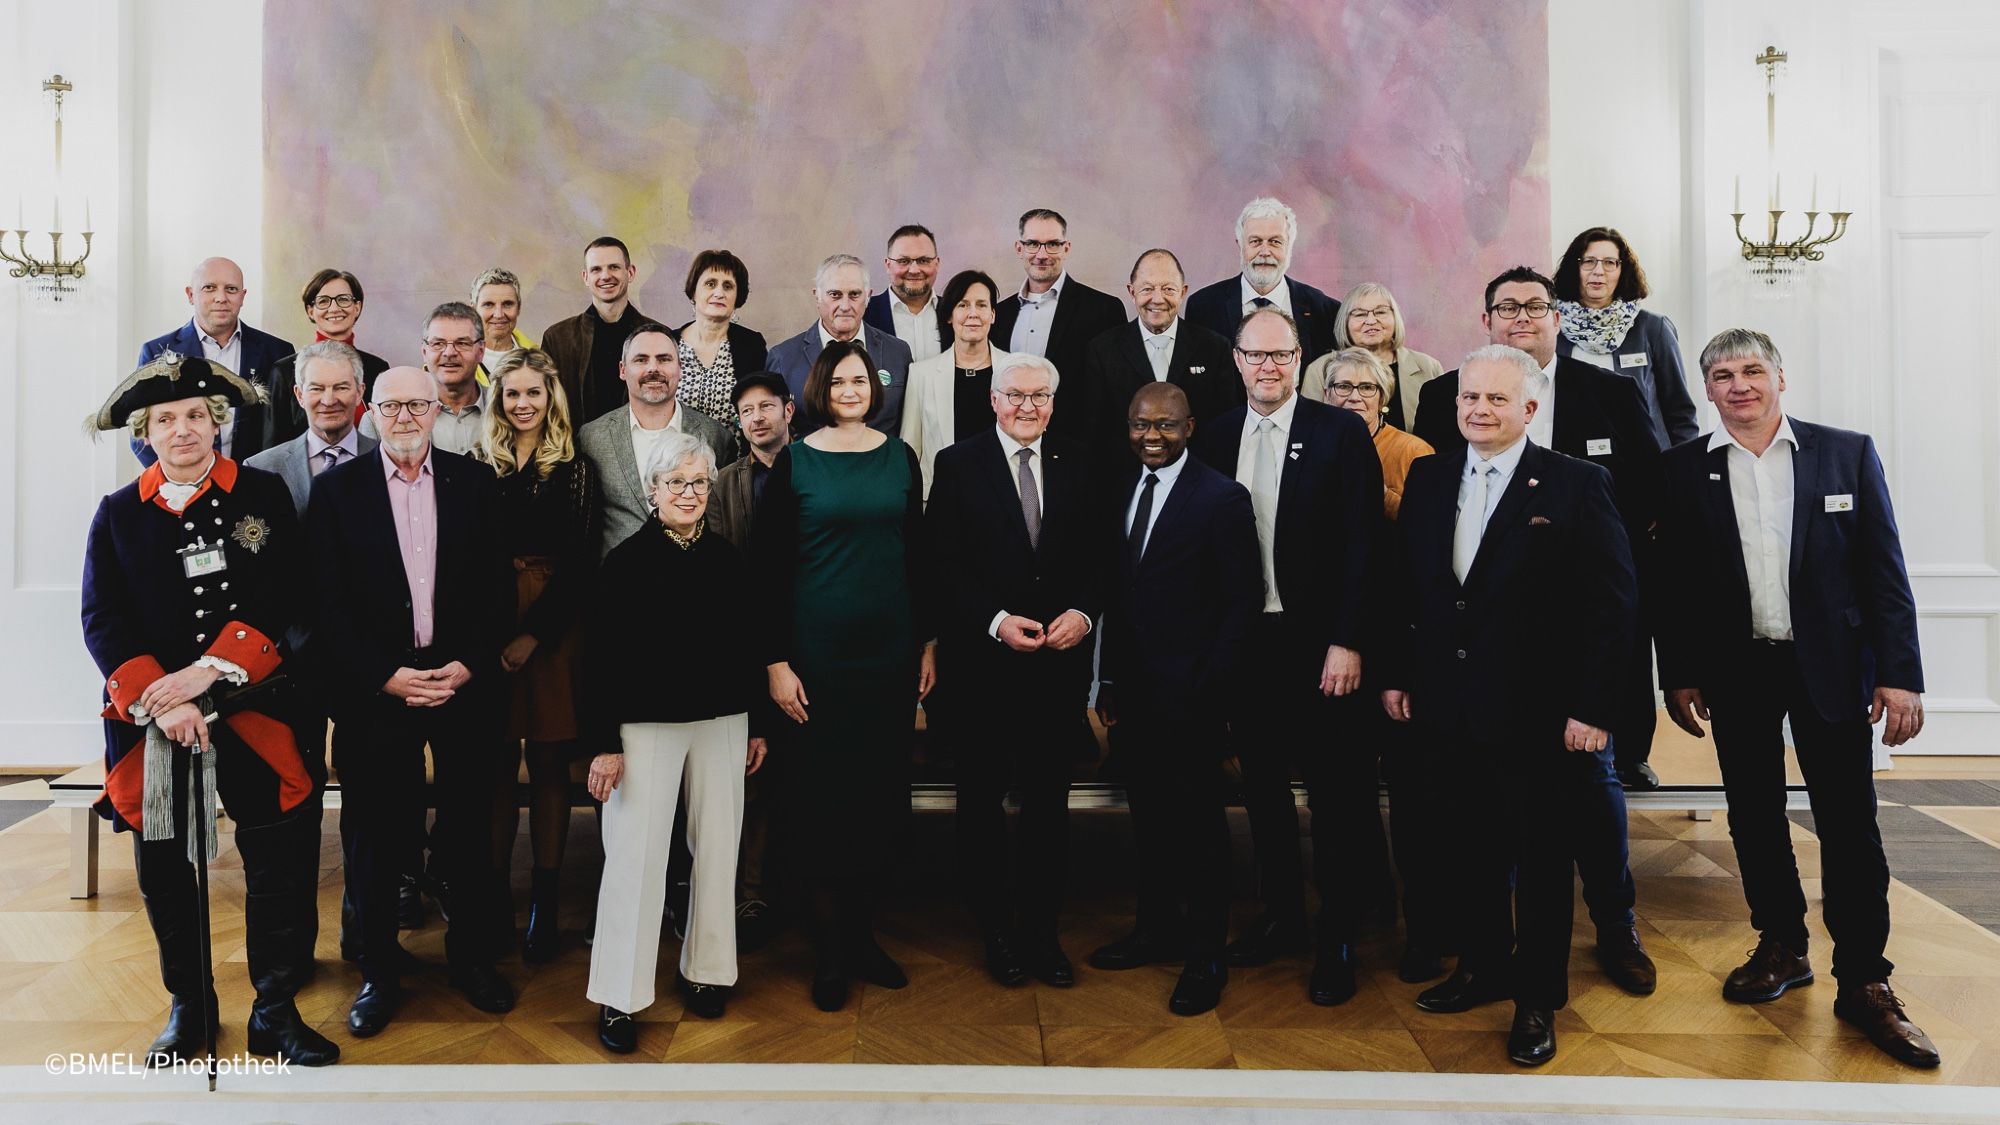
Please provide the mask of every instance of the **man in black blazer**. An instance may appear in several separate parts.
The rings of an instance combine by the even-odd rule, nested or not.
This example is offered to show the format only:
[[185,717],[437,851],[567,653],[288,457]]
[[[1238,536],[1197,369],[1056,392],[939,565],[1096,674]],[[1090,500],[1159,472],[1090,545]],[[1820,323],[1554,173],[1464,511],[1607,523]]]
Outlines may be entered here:
[[1130,403],[1127,432],[1139,462],[1122,473],[1109,515],[1122,539],[1107,592],[1097,708],[1125,774],[1140,867],[1135,930],[1090,954],[1092,967],[1111,971],[1182,960],[1186,964],[1168,1004],[1173,1013],[1192,1017],[1215,1008],[1227,979],[1224,951],[1228,921],[1229,838],[1220,773],[1229,713],[1260,599],[1259,553],[1250,496],[1241,486],[1192,457],[1185,448],[1195,429],[1184,392],[1169,383],[1143,386]]
[[1397,526],[1402,558],[1395,564],[1383,705],[1394,720],[1415,721],[1425,769],[1443,787],[1461,858],[1462,955],[1451,977],[1417,997],[1422,1010],[1452,1013],[1511,996],[1517,1004],[1507,1052],[1517,1064],[1538,1065],[1554,1056],[1553,1012],[1566,1004],[1573,890],[1572,863],[1599,844],[1592,827],[1598,796],[1613,774],[1609,729],[1616,711],[1620,656],[1629,648],[1637,614],[1637,582],[1607,471],[1536,446],[1527,436],[1542,375],[1535,360],[1519,350],[1493,344],[1468,355],[1461,372],[1460,419],[1467,451],[1420,458],[1411,467]]
[[1765,1003],[1814,978],[1807,954],[1806,906],[1786,819],[1783,722],[1788,716],[1820,843],[1826,922],[1834,941],[1835,1013],[1900,1062],[1927,1068],[1940,1065],[1936,1048],[1905,1015],[1888,984],[1889,874],[1875,812],[1870,725],[1885,718],[1884,744],[1900,746],[1923,729],[1922,676],[1916,611],[1883,469],[1869,436],[1787,418],[1780,402],[1785,378],[1778,350],[1763,333],[1733,328],[1714,337],[1700,356],[1706,391],[1722,422],[1711,435],[1678,445],[1666,456],[1667,489],[1658,535],[1673,615],[1663,617],[1659,640],[1662,676],[1674,722],[1700,738],[1698,719],[1711,720],[1729,808],[1729,822],[1758,944],[1747,963],[1728,975],[1722,994],[1736,1002]]
[[[1553,301],[1553,282],[1523,265],[1507,271],[1488,283],[1481,321],[1492,343],[1524,350],[1540,365],[1545,380],[1529,435],[1540,447],[1598,464],[1611,474],[1615,498],[1642,589],[1640,624],[1630,652],[1622,658],[1618,712],[1612,721],[1615,777],[1592,809],[1600,843],[1579,858],[1584,896],[1597,931],[1596,955],[1602,969],[1623,989],[1638,996],[1652,993],[1658,974],[1638,936],[1633,908],[1637,890],[1630,874],[1628,828],[1622,788],[1657,789],[1660,780],[1646,763],[1654,738],[1658,709],[1653,684],[1648,608],[1660,599],[1642,596],[1651,587],[1651,528],[1658,508],[1660,452],[1636,384],[1629,379],[1555,352],[1561,316]],[[1458,424],[1459,373],[1454,370],[1423,385],[1414,431],[1444,456],[1457,457],[1467,446]]]
[[1357,415],[1296,394],[1301,349],[1292,319],[1273,307],[1247,315],[1238,330],[1233,359],[1249,401],[1203,428],[1193,448],[1202,461],[1250,490],[1259,540],[1262,579],[1257,584],[1261,610],[1250,634],[1258,672],[1255,688],[1234,697],[1230,720],[1257,860],[1264,916],[1226,952],[1230,965],[1257,966],[1308,947],[1297,813],[1290,783],[1295,770],[1307,785],[1312,815],[1314,874],[1321,904],[1309,998],[1320,1006],[1342,1004],[1356,992],[1351,950],[1359,915],[1378,892],[1371,879],[1386,869],[1375,758],[1355,741],[1350,701],[1361,685],[1364,599],[1354,595],[1371,587],[1372,551],[1382,517],[1382,470],[1367,426]]
[[498,656],[514,622],[514,586],[503,544],[496,480],[487,465],[431,447],[430,429],[438,410],[436,380],[419,368],[391,368],[376,381],[372,401],[382,439],[378,452],[329,469],[315,480],[306,516],[318,603],[312,641],[335,725],[333,752],[343,789],[341,828],[344,864],[361,944],[362,987],[349,1014],[349,1029],[360,1038],[378,1033],[394,1015],[406,956],[396,942],[398,885],[425,807],[425,744],[432,760],[431,792],[440,813],[430,839],[433,861],[452,891],[446,947],[452,982],[482,1011],[503,1012],[512,1008],[513,992],[493,966],[512,930],[504,871],[492,854],[490,819],[507,689]]
[[[991,700],[979,722],[964,724],[958,761],[957,814],[961,877],[984,939],[989,972],[1003,985],[1020,985],[1030,974],[1058,988],[1074,984],[1073,970],[1057,939],[1057,922],[1066,870],[1070,749],[1078,743],[1089,689],[1092,621],[1100,609],[1102,565],[1112,545],[1091,492],[1089,468],[1076,449],[1046,435],[1060,378],[1041,357],[1016,356],[994,375],[991,398],[997,425],[938,452],[925,522],[940,574],[950,575],[938,607],[940,661],[964,682],[962,701]],[[1011,885],[1003,800],[1011,782],[1018,785],[1020,814]]]
[[[1065,262],[1070,249],[1066,220],[1056,211],[1036,207],[1020,217],[1014,249],[1024,266],[1025,278],[1021,291],[998,302],[989,338],[995,347],[1006,351],[1047,357],[1063,377],[1074,377],[1084,370],[1090,344],[1097,336],[1125,322],[1124,304],[1111,294],[1096,290],[1066,275]],[[1070,440],[1083,440],[1087,411],[1056,421],[1056,434]]]
[[[264,399],[235,409],[216,447],[222,455],[240,462],[280,441],[277,424],[285,407],[281,401],[273,411],[273,368],[294,350],[292,343],[242,323],[241,314],[247,290],[242,269],[229,259],[217,257],[204,260],[194,268],[184,292],[194,312],[189,323],[143,343],[136,366],[143,368],[167,350],[185,358],[205,358],[224,367],[260,389]],[[154,450],[135,438],[130,445],[141,466],[149,466],[157,459]]]
[[[938,355],[950,341],[938,318],[936,282],[941,267],[934,233],[920,224],[905,224],[892,233],[886,246],[884,266],[890,279],[889,287],[868,299],[863,318],[865,323],[888,335],[898,337],[910,350],[913,363]],[[743,367],[746,372],[756,368]]]
[[1319,289],[1286,276],[1297,240],[1296,213],[1276,198],[1260,197],[1246,205],[1236,222],[1236,236],[1243,272],[1199,289],[1188,299],[1188,319],[1230,339],[1244,315],[1261,308],[1275,307],[1292,316],[1298,328],[1303,354],[1300,369],[1334,349],[1334,338],[1340,315],[1341,303]]
[[1130,456],[1127,434],[1127,410],[1133,394],[1143,386],[1162,381],[1181,387],[1187,396],[1194,421],[1204,425],[1244,402],[1243,385],[1232,364],[1230,339],[1179,317],[1188,290],[1180,262],[1168,249],[1147,249],[1135,262],[1127,287],[1138,313],[1134,320],[1102,334],[1089,343],[1085,370],[1068,373],[1077,389],[1073,401],[1087,417],[1087,452],[1105,480],[1127,467]]

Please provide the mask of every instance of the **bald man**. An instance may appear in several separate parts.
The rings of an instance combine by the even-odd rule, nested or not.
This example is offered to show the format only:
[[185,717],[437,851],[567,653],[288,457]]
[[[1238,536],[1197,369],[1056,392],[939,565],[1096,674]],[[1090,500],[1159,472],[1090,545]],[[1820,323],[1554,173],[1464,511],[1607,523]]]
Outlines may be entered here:
[[[141,368],[167,350],[184,357],[201,357],[220,364],[270,394],[273,366],[296,350],[291,343],[242,323],[241,314],[247,292],[243,270],[230,259],[212,256],[194,267],[183,292],[194,313],[185,325],[142,344],[137,364]],[[217,450],[238,462],[281,442],[273,413],[263,404],[250,404],[235,410],[219,434]],[[135,440],[131,447],[143,466],[156,460],[154,452]]]

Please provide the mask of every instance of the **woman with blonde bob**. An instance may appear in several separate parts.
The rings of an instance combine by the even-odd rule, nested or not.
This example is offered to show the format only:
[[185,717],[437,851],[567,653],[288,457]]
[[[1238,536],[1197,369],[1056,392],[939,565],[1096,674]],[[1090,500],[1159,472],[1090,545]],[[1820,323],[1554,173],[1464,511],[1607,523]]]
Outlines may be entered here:
[[[1421,386],[1443,373],[1437,359],[1406,346],[1406,326],[1399,304],[1388,288],[1379,282],[1361,282],[1350,289],[1342,299],[1335,334],[1335,349],[1364,348],[1380,361],[1388,380],[1388,389],[1381,401],[1381,421],[1404,432],[1413,430]],[[1300,394],[1330,402],[1325,391],[1333,353],[1312,362],[1300,375]]]
[[510,353],[492,372],[492,405],[475,455],[498,474],[504,520],[502,531],[517,577],[517,633],[500,655],[511,682],[507,751],[495,765],[503,773],[494,807],[493,862],[504,871],[508,867],[517,830],[516,780],[523,742],[528,766],[533,857],[531,909],[522,958],[530,964],[547,962],[556,955],[560,870],[568,831],[570,766],[579,734],[575,707],[580,685],[579,607],[594,565],[592,545],[597,542],[598,487],[586,459],[577,455],[568,404],[552,358],[539,348],[523,348]]

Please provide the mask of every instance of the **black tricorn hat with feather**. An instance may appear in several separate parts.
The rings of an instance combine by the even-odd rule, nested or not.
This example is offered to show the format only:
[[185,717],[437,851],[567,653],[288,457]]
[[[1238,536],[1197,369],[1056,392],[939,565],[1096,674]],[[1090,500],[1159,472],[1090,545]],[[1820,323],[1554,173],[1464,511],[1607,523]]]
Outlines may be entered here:
[[87,429],[109,431],[125,428],[133,412],[162,403],[198,397],[218,397],[236,407],[267,401],[264,390],[240,377],[219,363],[200,357],[182,357],[168,349],[121,381],[98,411],[87,420]]

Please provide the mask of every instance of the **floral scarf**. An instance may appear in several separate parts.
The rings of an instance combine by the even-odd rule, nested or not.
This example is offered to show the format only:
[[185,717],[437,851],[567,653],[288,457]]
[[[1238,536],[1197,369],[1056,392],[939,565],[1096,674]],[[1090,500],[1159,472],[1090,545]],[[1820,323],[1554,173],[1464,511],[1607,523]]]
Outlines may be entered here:
[[1624,341],[1640,311],[1636,301],[1616,300],[1601,309],[1591,309],[1578,302],[1563,300],[1557,302],[1561,318],[1561,333],[1575,347],[1594,354],[1611,355]]

